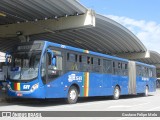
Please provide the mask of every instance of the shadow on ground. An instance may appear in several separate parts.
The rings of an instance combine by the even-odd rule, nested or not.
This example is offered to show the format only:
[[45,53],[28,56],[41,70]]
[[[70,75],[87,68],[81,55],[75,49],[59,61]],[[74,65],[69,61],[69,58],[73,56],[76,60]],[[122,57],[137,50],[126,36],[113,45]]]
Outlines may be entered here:
[[[15,105],[24,106],[39,107],[55,106],[58,106],[67,104],[65,100],[66,99],[36,99],[20,98],[13,98],[11,99],[7,99],[3,101],[0,102],[0,106]],[[84,98],[80,98],[78,99],[78,103],[89,103],[99,101],[109,101],[113,100],[111,96],[107,97],[94,97]],[[144,97],[143,95],[124,95],[126,96],[121,96],[120,99],[132,99]],[[154,95],[150,95],[147,97],[151,97]]]

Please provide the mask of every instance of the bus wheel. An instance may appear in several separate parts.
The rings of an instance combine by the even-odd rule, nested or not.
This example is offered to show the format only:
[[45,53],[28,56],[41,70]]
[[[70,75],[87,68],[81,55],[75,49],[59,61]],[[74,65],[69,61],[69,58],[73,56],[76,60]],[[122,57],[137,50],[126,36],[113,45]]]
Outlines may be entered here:
[[146,96],[147,98],[149,91],[149,89],[147,85],[145,88],[144,96]]
[[115,100],[119,99],[120,95],[120,89],[117,85],[114,89],[113,98]]
[[78,92],[76,87],[75,86],[71,86],[68,93],[67,99],[67,103],[71,104],[75,104],[77,102],[78,96]]

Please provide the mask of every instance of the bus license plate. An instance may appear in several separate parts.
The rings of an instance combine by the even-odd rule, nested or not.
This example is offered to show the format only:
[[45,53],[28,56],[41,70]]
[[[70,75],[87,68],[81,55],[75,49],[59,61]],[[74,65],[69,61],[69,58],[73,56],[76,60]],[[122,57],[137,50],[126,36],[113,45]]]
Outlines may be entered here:
[[23,96],[23,94],[21,93],[17,93],[17,96]]

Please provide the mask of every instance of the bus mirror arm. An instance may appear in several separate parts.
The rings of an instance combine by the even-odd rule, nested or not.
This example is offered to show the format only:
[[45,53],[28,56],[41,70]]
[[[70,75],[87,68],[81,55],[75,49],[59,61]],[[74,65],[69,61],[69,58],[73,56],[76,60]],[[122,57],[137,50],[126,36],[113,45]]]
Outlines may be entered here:
[[56,65],[56,58],[54,58],[54,54],[52,50],[48,49],[47,48],[47,52],[51,54],[52,59],[51,63],[53,67],[54,66]]
[[56,64],[56,60],[53,56],[52,61],[52,65],[55,66]]
[[7,76],[5,74],[4,76],[4,81],[8,80],[7,79]]

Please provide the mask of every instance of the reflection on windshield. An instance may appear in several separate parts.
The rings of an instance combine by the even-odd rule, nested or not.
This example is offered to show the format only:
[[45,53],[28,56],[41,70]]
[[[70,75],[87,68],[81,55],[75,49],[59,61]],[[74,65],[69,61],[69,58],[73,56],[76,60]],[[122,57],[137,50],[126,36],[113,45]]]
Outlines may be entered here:
[[30,80],[36,78],[38,75],[38,70],[40,59],[41,53],[39,52],[20,52],[13,55],[12,65],[10,73],[10,79],[17,80]]

